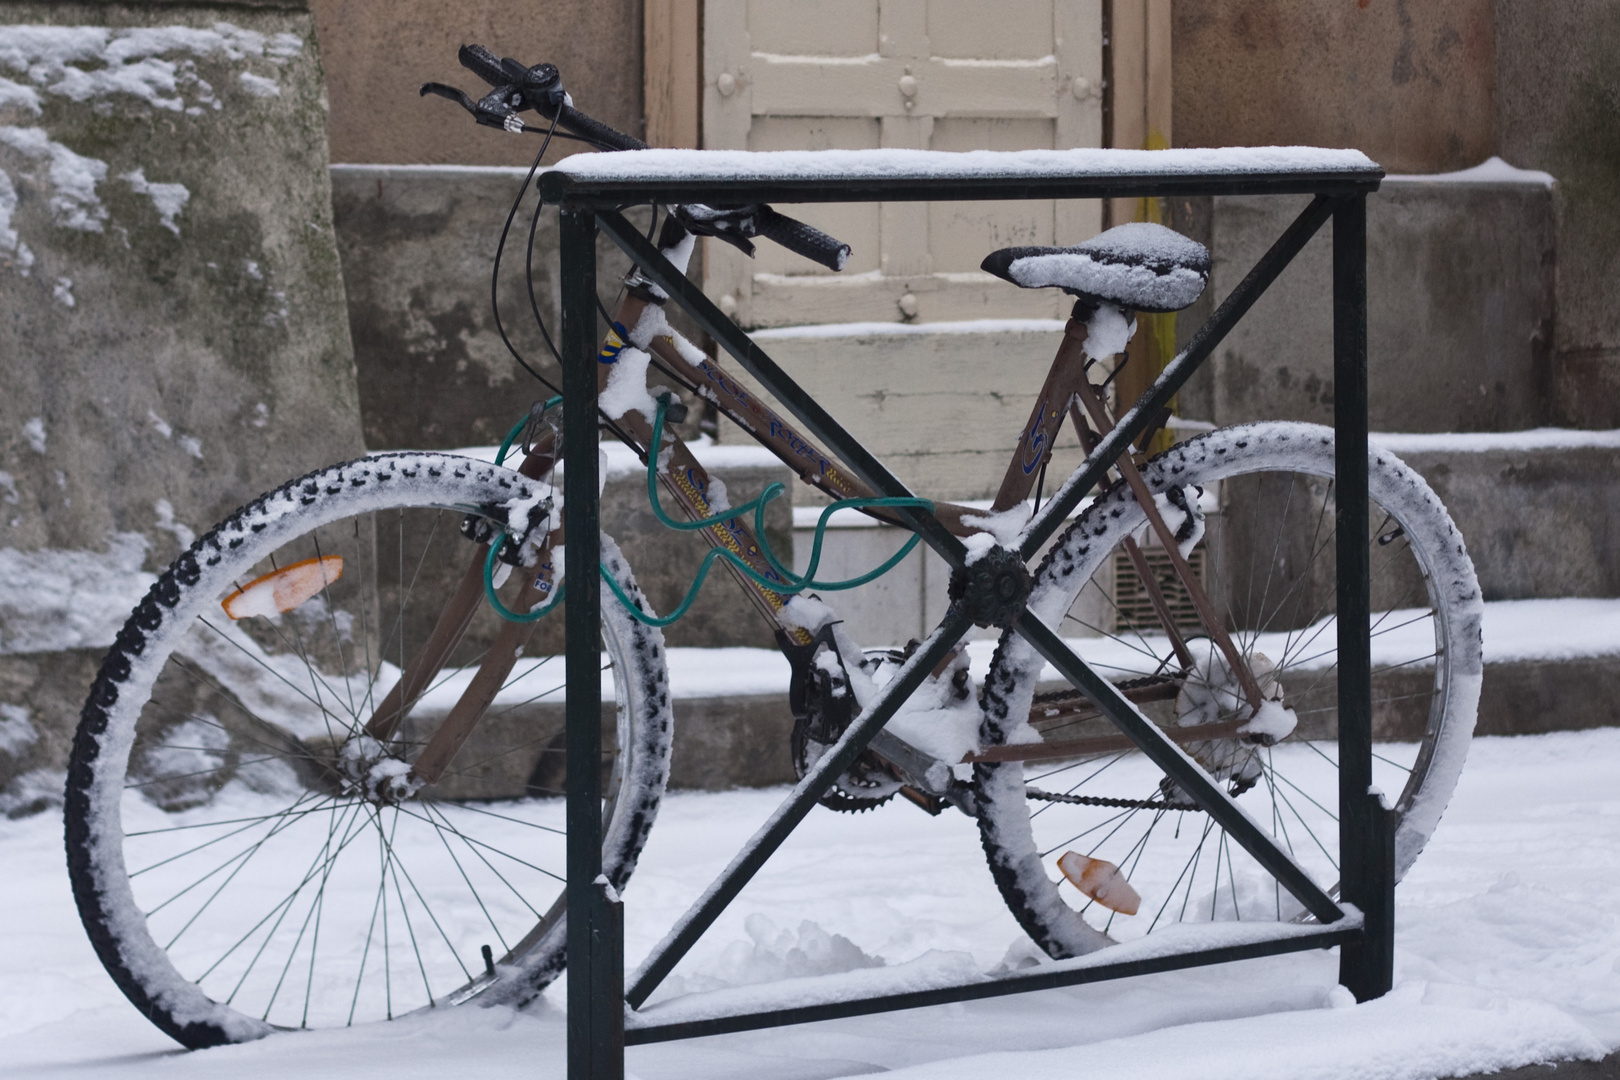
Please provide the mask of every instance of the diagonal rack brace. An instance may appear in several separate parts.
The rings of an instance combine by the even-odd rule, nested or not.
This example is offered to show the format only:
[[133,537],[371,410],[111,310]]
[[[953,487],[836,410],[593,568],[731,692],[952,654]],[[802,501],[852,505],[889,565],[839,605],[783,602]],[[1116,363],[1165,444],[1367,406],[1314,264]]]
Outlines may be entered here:
[[1201,767],[1153,723],[1108,680],[1100,676],[1069,649],[1059,636],[1026,609],[1015,624],[1017,632],[1070,683],[1084,692],[1115,725],[1186,792],[1319,921],[1332,924],[1345,916],[1337,904],[1295,863]]
[[687,913],[682,916],[637,972],[624,997],[632,1008],[639,1008],[667,975],[840,776],[972,626],[967,616],[955,608],[882,690],[878,698],[853,721],[836,744],[815,763],[790,794]]
[[[625,997],[632,1008],[640,1007],[842,772],[856,759],[933,667],[968,630],[967,616],[954,609],[907,665],[806,777],[692,908],[675,925],[637,973]],[[1344,912],[1197,764],[1027,610],[1018,621],[1018,632],[1075,686],[1092,698],[1102,711],[1317,918],[1326,924],[1343,919]],[[599,226],[676,302],[866,484],[885,495],[910,496],[909,490],[853,438],[624,218],[614,210],[597,211]],[[1026,531],[1020,554],[1030,559],[1102,475],[1112,458],[1105,456],[1116,441],[1121,449],[1144,429],[1158,403],[1170,399],[1334,211],[1338,199],[1319,195],[1257,264],[1165,372]],[[964,548],[930,514],[917,510],[908,515],[925,540],[955,567],[963,564]]]

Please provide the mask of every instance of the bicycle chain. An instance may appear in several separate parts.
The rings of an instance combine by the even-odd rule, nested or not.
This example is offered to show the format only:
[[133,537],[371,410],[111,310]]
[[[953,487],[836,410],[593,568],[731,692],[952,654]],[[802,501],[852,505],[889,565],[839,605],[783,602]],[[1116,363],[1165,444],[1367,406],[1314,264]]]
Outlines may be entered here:
[[1202,809],[1196,803],[1175,803],[1157,800],[1138,800],[1091,796],[1081,796],[1048,792],[1033,788],[1026,788],[1026,797],[1042,801],[1109,808],[1190,811],[1198,811]]

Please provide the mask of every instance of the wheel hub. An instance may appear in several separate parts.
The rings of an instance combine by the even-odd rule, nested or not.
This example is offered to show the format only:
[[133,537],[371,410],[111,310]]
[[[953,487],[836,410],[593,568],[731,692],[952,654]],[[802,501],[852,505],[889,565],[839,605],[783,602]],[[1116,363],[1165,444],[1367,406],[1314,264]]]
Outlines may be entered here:
[[1022,612],[1034,582],[1023,560],[1015,551],[996,545],[963,569],[953,571],[950,581],[949,598],[963,606],[976,626],[1009,629]]

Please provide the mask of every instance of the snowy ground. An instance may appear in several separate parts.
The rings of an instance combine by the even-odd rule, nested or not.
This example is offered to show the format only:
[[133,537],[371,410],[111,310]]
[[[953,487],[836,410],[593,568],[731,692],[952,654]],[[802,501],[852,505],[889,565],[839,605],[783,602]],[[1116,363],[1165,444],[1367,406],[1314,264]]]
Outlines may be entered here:
[[[1382,1001],[1353,1007],[1335,986],[1336,954],[1312,953],[1011,998],[631,1049],[628,1070],[642,1078],[820,1078],[888,1071],[930,1078],[1097,1075],[1111,1078],[1420,1078],[1455,1075],[1561,1057],[1594,1057],[1620,1045],[1620,889],[1620,730],[1476,740],[1461,786],[1431,845],[1400,890],[1395,992]],[[545,1002],[525,1014],[473,1008],[333,1033],[278,1036],[259,1043],[193,1054],[180,1052],[127,1005],[96,963],[77,921],[65,881],[58,820],[46,815],[0,825],[0,1077],[385,1076],[391,1079],[465,1074],[562,1076],[564,1036],[560,1010]],[[934,820],[903,804],[856,818],[817,810],[684,964],[668,990],[707,989],[872,963],[898,964],[939,949],[985,969],[1028,952],[988,879],[971,822],[953,814]],[[627,898],[627,954],[638,960],[784,793],[778,790],[671,796]]]

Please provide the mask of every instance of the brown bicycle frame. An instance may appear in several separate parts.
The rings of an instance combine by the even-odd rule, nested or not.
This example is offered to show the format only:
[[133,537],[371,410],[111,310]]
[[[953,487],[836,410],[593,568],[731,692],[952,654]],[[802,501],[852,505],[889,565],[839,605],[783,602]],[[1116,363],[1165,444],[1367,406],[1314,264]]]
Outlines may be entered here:
[[[659,367],[746,431],[807,483],[835,500],[875,498],[875,493],[802,435],[712,357],[688,362],[671,335],[656,336],[646,346]],[[1065,417],[1072,419],[1088,453],[1113,425],[1096,387],[1090,382],[1084,350],[1086,324],[1071,318],[988,514],[1005,512],[1028,498],[1050,456]],[[457,647],[481,601],[487,545],[481,545],[426,643],[365,726],[366,734],[386,740]],[[532,634],[535,624],[507,622],[464,694],[428,742],[411,773],[424,784],[435,783],[473,731]],[[1131,488],[1214,643],[1236,675],[1251,708],[1259,708],[1262,696],[1257,683],[1177,544],[1127,452],[1114,465]],[[665,427],[668,464],[657,473],[662,486],[690,521],[713,517],[708,474],[679,435]],[[766,580],[782,581],[748,524],[734,516],[698,531],[710,545],[725,548]],[[780,615],[789,595],[759,584],[726,560],[721,560],[755,608],[793,643],[808,644],[811,635]],[[1194,662],[1136,540],[1128,537],[1125,546],[1183,670]],[[1113,735],[1071,742],[997,748],[995,760],[1031,760],[1127,748]],[[549,598],[556,582],[549,555],[563,540],[560,524],[539,546],[538,572],[530,569],[517,601],[521,610]],[[613,421],[620,434],[645,461],[653,451],[651,420],[632,410]],[[981,530],[966,521],[988,512],[954,503],[935,502],[932,513],[952,534],[965,537]],[[555,439],[548,432],[526,456],[519,471],[536,479],[555,464]],[[1173,729],[1177,742],[1237,737],[1242,720]],[[631,344],[610,329],[600,352],[598,390],[605,390],[618,352]],[[649,301],[633,294],[622,300],[614,320],[619,327],[637,326]],[[863,508],[869,516],[904,527],[901,516],[881,508]],[[1081,405],[1090,416],[1094,430],[1082,423]]]

